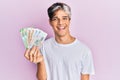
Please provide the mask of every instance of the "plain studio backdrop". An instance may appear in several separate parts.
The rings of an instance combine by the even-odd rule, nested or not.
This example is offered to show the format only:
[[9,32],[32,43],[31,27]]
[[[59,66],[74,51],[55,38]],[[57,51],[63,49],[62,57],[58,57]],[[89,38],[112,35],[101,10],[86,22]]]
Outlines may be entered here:
[[93,56],[95,67],[96,74],[90,78],[92,79],[90,80],[120,80],[120,73],[119,75],[120,69],[120,18],[120,1],[118,0],[66,0],[0,0],[0,80],[36,80],[36,65],[32,63],[31,63],[24,58],[24,54],[25,48],[22,41],[19,31],[21,28],[25,27],[34,26],[43,30],[48,33],[48,38],[53,36],[53,32],[51,27],[50,26],[48,21],[47,8],[52,4],[55,2],[64,2],[71,6],[72,12],[72,18],[70,28],[71,34],[75,36],[80,40],[86,44],[91,48],[93,52]]

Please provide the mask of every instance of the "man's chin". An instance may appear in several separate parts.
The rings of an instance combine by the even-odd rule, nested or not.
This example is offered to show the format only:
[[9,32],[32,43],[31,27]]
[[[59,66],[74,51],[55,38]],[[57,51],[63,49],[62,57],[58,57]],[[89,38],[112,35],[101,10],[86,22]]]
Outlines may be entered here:
[[57,34],[57,36],[62,37],[66,36],[64,35],[66,34]]

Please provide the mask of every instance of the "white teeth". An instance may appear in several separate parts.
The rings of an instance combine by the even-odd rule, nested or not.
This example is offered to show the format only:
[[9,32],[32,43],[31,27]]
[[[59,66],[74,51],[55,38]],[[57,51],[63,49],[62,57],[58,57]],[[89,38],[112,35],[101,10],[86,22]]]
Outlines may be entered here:
[[59,30],[61,30],[65,29],[65,27],[58,27]]

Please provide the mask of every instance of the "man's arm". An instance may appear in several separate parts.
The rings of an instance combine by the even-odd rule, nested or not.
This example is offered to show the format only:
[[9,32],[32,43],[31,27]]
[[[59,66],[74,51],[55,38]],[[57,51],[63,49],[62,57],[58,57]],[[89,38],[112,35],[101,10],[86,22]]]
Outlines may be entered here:
[[89,80],[89,74],[81,74],[81,80]]
[[44,60],[42,61],[41,62],[37,64],[37,75],[36,73],[38,80],[47,80],[47,76],[45,66]]
[[37,75],[36,73],[38,80],[46,80],[47,78],[46,72],[45,65],[43,57],[40,52],[39,48],[35,46],[33,47],[31,48],[33,49],[26,49],[24,56],[27,57],[25,58],[34,63],[37,63]]

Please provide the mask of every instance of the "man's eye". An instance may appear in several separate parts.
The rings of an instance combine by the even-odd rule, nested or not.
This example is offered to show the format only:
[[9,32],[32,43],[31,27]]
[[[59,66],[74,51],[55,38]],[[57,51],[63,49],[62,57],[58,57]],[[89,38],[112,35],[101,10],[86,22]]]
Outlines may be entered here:
[[64,16],[63,20],[67,20],[69,18],[65,17]]
[[53,17],[52,21],[56,21],[58,19],[54,18]]

